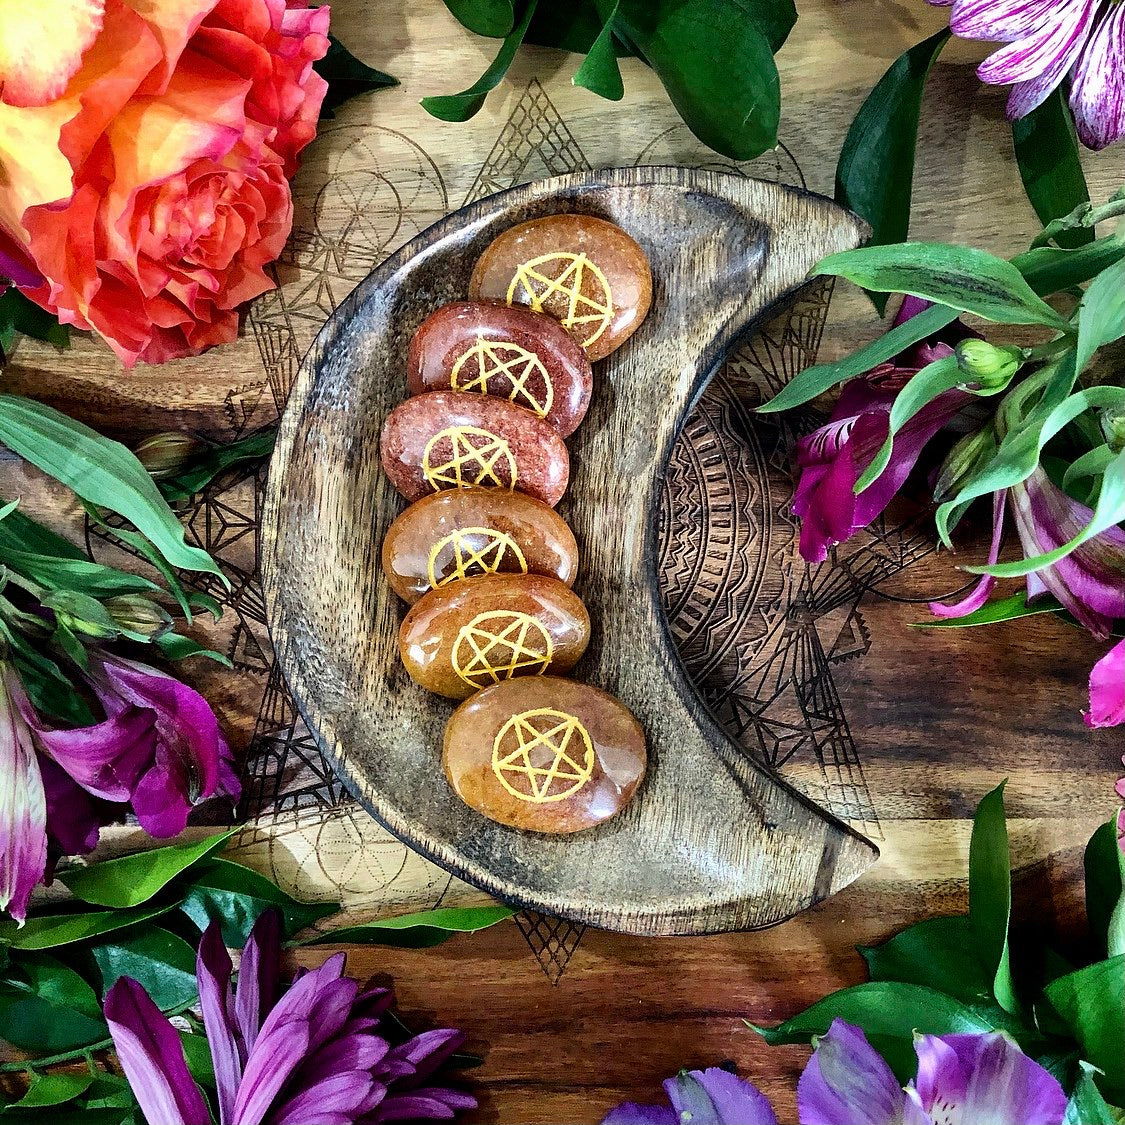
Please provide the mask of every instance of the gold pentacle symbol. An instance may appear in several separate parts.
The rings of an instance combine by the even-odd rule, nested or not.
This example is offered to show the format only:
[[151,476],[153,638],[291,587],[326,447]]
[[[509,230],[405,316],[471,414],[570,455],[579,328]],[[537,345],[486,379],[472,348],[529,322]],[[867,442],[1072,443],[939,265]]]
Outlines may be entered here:
[[432,436],[423,450],[422,470],[426,479],[436,492],[451,487],[486,486],[514,489],[517,478],[516,461],[507,442],[486,429],[468,426],[454,426],[442,430]]
[[475,690],[523,674],[542,675],[550,665],[553,654],[553,643],[549,632],[537,618],[523,612],[508,610],[494,610],[479,614],[459,630],[453,645],[451,660],[455,673]]
[[503,788],[517,799],[537,804],[560,801],[575,794],[585,786],[592,776],[595,757],[591,738],[587,730],[575,716],[548,707],[524,712],[511,717],[498,732],[493,745],[492,768]]
[[[514,539],[505,532],[482,526],[460,528],[439,540],[431,548],[428,560],[427,576],[431,587],[435,588],[474,574],[508,572],[529,573],[524,554]],[[442,573],[450,563],[451,567],[446,573]]]
[[475,344],[458,357],[451,370],[450,385],[454,391],[505,394],[508,400],[531,409],[541,417],[547,417],[553,403],[553,386],[551,378],[538,355],[508,341],[489,341],[478,336]]
[[545,308],[560,320],[566,330],[577,329],[583,347],[589,347],[601,337],[613,319],[614,311],[611,289],[605,275],[584,253],[576,254],[559,252],[541,256],[519,265],[508,289],[506,299],[509,306],[515,303],[526,304],[535,312],[543,312]]

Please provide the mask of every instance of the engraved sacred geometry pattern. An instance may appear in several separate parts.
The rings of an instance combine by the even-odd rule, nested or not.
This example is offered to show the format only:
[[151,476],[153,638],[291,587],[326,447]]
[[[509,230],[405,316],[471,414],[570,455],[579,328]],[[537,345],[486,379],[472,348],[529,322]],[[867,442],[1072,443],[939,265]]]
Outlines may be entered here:
[[579,327],[582,347],[589,347],[599,339],[612,321],[614,309],[611,289],[602,271],[583,253],[576,254],[560,252],[541,256],[519,265],[507,291],[506,299],[509,306],[520,296],[520,303],[528,303],[533,312],[543,312],[546,306],[568,331]]
[[546,369],[536,354],[508,341],[487,341],[479,336],[476,343],[457,359],[451,370],[450,381],[452,390],[497,395],[506,393],[509,400],[531,409],[541,417],[546,417],[553,404],[553,383]]
[[445,488],[475,485],[514,489],[517,478],[516,463],[508,443],[484,428],[464,426],[446,428],[430,438],[423,451],[422,470],[425,478],[436,492]]
[[460,678],[475,689],[513,677],[518,673],[542,675],[549,667],[553,654],[553,643],[549,632],[536,617],[517,611],[495,610],[479,614],[460,629],[454,643],[451,659],[454,670]]
[[[459,579],[476,574],[518,570],[522,574],[528,574],[526,558],[519,546],[507,533],[483,526],[459,528],[435,543],[429,554],[427,575],[431,588],[437,588]],[[439,559],[443,559],[447,554],[451,557],[452,569],[442,577],[443,566],[439,566]]]
[[518,799],[536,804],[561,801],[581,790],[592,777],[595,756],[590,735],[577,717],[554,709],[544,708],[528,711],[511,717],[498,732],[493,745],[492,768],[504,789]]

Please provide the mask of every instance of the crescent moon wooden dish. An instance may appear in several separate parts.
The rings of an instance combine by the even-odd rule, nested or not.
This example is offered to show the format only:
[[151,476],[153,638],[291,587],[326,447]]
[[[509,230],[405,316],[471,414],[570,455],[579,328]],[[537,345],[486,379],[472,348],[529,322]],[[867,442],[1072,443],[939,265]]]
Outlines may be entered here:
[[[461,877],[510,902],[595,925],[645,935],[721,932],[775,924],[848,884],[877,858],[875,846],[769,773],[715,723],[684,674],[660,605],[656,568],[659,492],[672,445],[689,412],[731,345],[800,287],[813,264],[826,254],[855,246],[867,235],[860,221],[824,198],[732,175],[687,169],[641,167],[565,176],[518,187],[459,210],[403,246],[362,282],[325,325],[300,367],[271,465],[263,523],[263,578],[276,654],[305,719],[347,784],[373,815],[404,841]],[[572,483],[558,510],[577,535],[581,562],[575,588],[594,620],[592,641],[572,676],[616,695],[641,722],[649,742],[648,774],[632,803],[606,824],[573,836],[547,836],[494,824],[460,802],[441,773],[442,732],[454,705],[416,687],[399,662],[397,634],[405,610],[380,568],[380,543],[404,505],[380,468],[378,437],[385,416],[406,397],[405,358],[414,329],[437,307],[465,296],[474,264],[495,237],[518,222],[570,211],[616,222],[642,245],[652,265],[653,299],[650,314],[631,339],[597,366],[588,416],[570,441]]]

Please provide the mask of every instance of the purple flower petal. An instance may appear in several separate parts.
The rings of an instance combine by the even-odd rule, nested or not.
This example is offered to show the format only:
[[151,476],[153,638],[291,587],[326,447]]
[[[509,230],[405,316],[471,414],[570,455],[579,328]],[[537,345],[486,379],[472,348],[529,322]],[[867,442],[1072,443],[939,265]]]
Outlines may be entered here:
[[1063,79],[1081,52],[1086,40],[1097,5],[1097,0],[1065,0],[1050,19],[1046,19],[1036,32],[1000,49],[979,65],[977,72],[983,82],[999,85],[1015,84],[1007,106],[1009,119],[1015,120],[1029,113],[1044,101]]
[[45,280],[23,247],[0,228],[0,277],[9,279],[19,287],[33,289],[43,285]]
[[1094,728],[1109,727],[1125,723],[1125,639],[1115,645],[1093,666],[1089,679],[1090,710],[1083,715],[1087,726]]
[[234,1028],[233,1003],[231,992],[232,963],[223,941],[220,922],[212,921],[203,934],[197,956],[197,976],[201,1009],[214,1069],[222,1125],[230,1125],[234,1121],[233,1112],[242,1075],[243,1061],[239,1051]]
[[[970,593],[959,602],[952,604],[933,602],[929,603],[930,612],[936,617],[946,619],[963,617],[981,608],[987,601],[995,585],[995,578],[990,575],[982,575]],[[997,562],[1003,534],[1004,518],[1007,490],[999,490],[993,494],[993,524],[992,537],[988,559],[988,564],[993,565]]]
[[23,922],[33,889],[44,877],[47,861],[47,803],[33,738],[24,716],[31,708],[17,673],[11,666],[0,665],[0,909],[8,909],[17,921]]
[[[239,1125],[261,1125],[275,1100],[306,1054],[311,1036],[310,1020],[305,1016],[284,1011],[284,997],[263,1027],[254,1051],[247,1060],[233,1112],[233,1122]],[[281,1012],[281,1017],[273,1020]]]
[[903,1120],[906,1096],[889,1066],[868,1042],[862,1030],[836,1018],[824,1036],[818,1039],[815,1051],[798,1082],[798,1108],[801,1125],[897,1125]]
[[1118,3],[1109,5],[1101,16],[1073,70],[1069,103],[1074,116],[1078,134],[1083,144],[1092,149],[1098,150],[1125,138],[1125,7]]
[[273,909],[267,909],[258,917],[242,955],[235,999],[235,1015],[243,1046],[244,1058],[252,1051],[263,1021],[276,1004],[280,969],[280,913]]
[[387,1073],[398,1064],[403,1063],[409,1065],[413,1079],[410,1085],[416,1084],[427,1077],[442,1064],[464,1043],[464,1034],[454,1029],[435,1029],[415,1036],[406,1042],[391,1049],[381,1063],[377,1073]]
[[1057,1080],[1001,1033],[976,1035],[917,1036],[915,1043],[919,1064],[916,1087],[921,1106],[938,1120],[958,1120],[980,1125],[1061,1125],[1066,1111],[1067,1098]]
[[[404,1120],[409,1121],[429,1119],[449,1119],[453,1117],[458,1107],[449,1103],[447,1096],[439,1098],[429,1096],[423,1091],[416,1091],[406,1094],[386,1097],[364,1121],[373,1123]],[[446,1091],[442,1091],[442,1095],[448,1095]]]
[[131,1088],[147,1119],[165,1125],[211,1125],[211,1117],[201,1093],[191,1077],[177,1033],[139,983],[128,977],[121,977],[108,991],[104,1004],[104,1012],[119,1060]]
[[352,1125],[366,1105],[374,1082],[370,1074],[359,1069],[332,1074],[302,1089],[279,1108],[270,1112],[269,1125]]
[[612,1109],[602,1120],[600,1125],[679,1125],[679,1118],[670,1106],[658,1105],[644,1105],[633,1102],[625,1102]]
[[950,29],[958,37],[990,41],[1015,42],[1042,29],[1044,22],[1057,17],[1061,0],[956,0],[950,18]]
[[49,757],[39,753],[38,762],[46,799],[47,831],[50,843],[66,855],[86,854],[96,846],[99,838],[101,822],[97,808],[87,792],[82,788],[57,764]]
[[[715,1112],[715,1120],[722,1125],[777,1125],[777,1119],[767,1098],[750,1082],[720,1068],[709,1068],[703,1071],[694,1070],[687,1073],[702,1089],[710,1100]],[[674,1096],[672,1101],[674,1108],[680,1108]]]

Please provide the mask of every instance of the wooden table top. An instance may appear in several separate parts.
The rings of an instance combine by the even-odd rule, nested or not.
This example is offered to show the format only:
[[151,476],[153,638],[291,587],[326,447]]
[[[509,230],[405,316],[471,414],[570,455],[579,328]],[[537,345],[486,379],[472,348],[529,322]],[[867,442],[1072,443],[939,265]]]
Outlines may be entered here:
[[[512,1123],[593,1122],[620,1099],[650,1099],[677,1068],[732,1062],[774,1098],[781,1121],[795,1120],[795,1080],[808,1051],[766,1047],[741,1021],[774,1022],[864,975],[854,945],[874,943],[923,916],[963,910],[971,813],[980,797],[1005,777],[1020,910],[1065,928],[1075,923],[1082,844],[1111,812],[1123,741],[1120,731],[1088,732],[1080,719],[1088,673],[1102,646],[1051,618],[940,634],[908,627],[925,616],[924,601],[961,585],[952,558],[927,550],[868,595],[837,629],[854,640],[854,657],[834,662],[832,679],[857,758],[850,780],[870,802],[854,820],[881,848],[881,861],[851,888],[769,931],[693,939],[643,940],[587,930],[557,984],[549,980],[513,921],[423,952],[354,948],[349,961],[355,975],[391,974],[405,1015],[463,1028],[486,1063],[475,1075],[482,1106],[473,1120]],[[136,438],[159,429],[185,428],[225,439],[270,420],[287,387],[286,378],[324,316],[382,256],[465,199],[551,172],[634,163],[724,163],[709,155],[684,131],[651,74],[632,59],[623,64],[627,98],[615,107],[569,85],[575,61],[555,51],[525,50],[483,113],[466,126],[436,123],[416,102],[473,80],[495,47],[460,30],[441,4],[383,3],[375,20],[362,0],[335,0],[334,32],[357,54],[403,83],[346,105],[311,148],[295,193],[314,216],[315,235],[333,223],[338,241],[305,246],[325,260],[310,273],[310,257],[278,266],[287,300],[258,302],[240,342],[193,360],[123,373],[100,343],[80,338],[66,354],[24,339],[16,347],[4,389],[35,395],[111,432]],[[760,159],[750,171],[831,194],[836,157],[855,109],[894,56],[941,25],[947,14],[918,0],[804,0],[798,25],[779,57],[783,88],[782,151]],[[1019,185],[1003,113],[1004,93],[980,86],[971,69],[980,52],[957,43],[934,70],[922,122],[912,236],[969,242],[1008,256],[1024,248],[1038,226]],[[321,795],[264,817],[244,836],[240,856],[302,893],[342,897],[357,913],[418,908],[479,898],[407,852],[354,810]],[[200,667],[184,673],[212,698],[240,750],[284,702],[259,650],[269,641],[234,614],[222,634],[239,651],[236,673]],[[877,332],[877,323],[862,296],[840,292],[833,301],[820,355],[839,355]],[[3,493],[24,495],[28,510],[62,527],[78,528],[67,498],[10,460],[0,466]],[[783,764],[785,776],[812,794],[833,785],[825,761],[810,753]],[[1086,159],[1092,197],[1105,198],[1120,168],[1109,153]],[[248,517],[225,509],[222,547],[232,559]],[[324,947],[300,955],[310,965],[331,952]]]

